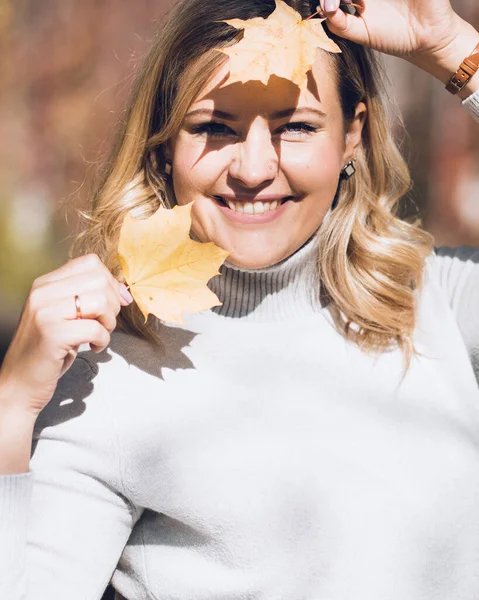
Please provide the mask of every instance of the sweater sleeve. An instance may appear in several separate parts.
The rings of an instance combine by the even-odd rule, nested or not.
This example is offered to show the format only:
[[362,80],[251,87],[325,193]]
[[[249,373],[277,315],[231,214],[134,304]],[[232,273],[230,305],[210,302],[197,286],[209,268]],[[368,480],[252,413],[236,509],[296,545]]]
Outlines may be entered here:
[[443,290],[457,322],[469,354],[474,369],[479,382],[479,248],[462,246],[457,248],[443,247],[435,248],[435,254],[433,258],[432,266],[436,279]]
[[463,107],[467,110],[476,121],[479,122],[479,91],[478,91],[468,97],[461,103]]
[[116,566],[139,513],[122,492],[118,448],[109,415],[108,406],[103,400],[100,385],[90,363],[79,355],[72,367],[60,381],[53,399],[38,418],[35,429],[29,473],[0,476],[0,598],[7,600],[100,600]]

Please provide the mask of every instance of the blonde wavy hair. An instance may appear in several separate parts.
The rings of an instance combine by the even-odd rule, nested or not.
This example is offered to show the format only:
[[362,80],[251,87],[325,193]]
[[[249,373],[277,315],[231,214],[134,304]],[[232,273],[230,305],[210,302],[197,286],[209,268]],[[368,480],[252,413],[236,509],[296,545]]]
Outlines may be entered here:
[[[409,223],[398,217],[399,201],[411,188],[409,170],[393,137],[393,131],[402,128],[397,109],[383,88],[384,72],[376,54],[366,48],[329,34],[343,50],[341,54],[326,54],[333,65],[337,80],[345,126],[353,117],[356,106],[361,100],[367,105],[367,116],[362,135],[362,145],[357,155],[356,174],[339,185],[336,197],[337,206],[321,224],[317,262],[321,284],[320,294],[326,299],[337,329],[367,352],[383,351],[398,346],[404,353],[407,370],[415,350],[413,342],[418,294],[421,288],[425,259],[432,252],[433,240],[416,222]],[[165,146],[179,128],[190,105],[227,58],[213,49],[235,44],[243,37],[241,32],[220,21],[233,18],[267,17],[275,7],[274,0],[180,0],[174,12],[161,30],[136,78],[132,97],[121,129],[89,212],[84,214],[89,224],[73,244],[71,257],[91,252],[97,253],[116,278],[123,280],[116,258],[119,230],[127,212],[141,218],[149,216],[161,205],[170,208],[176,204],[173,192],[164,173]],[[146,323],[135,304],[122,310],[118,324],[121,329],[161,343],[152,319]],[[316,11],[308,1],[287,0],[304,18]]]

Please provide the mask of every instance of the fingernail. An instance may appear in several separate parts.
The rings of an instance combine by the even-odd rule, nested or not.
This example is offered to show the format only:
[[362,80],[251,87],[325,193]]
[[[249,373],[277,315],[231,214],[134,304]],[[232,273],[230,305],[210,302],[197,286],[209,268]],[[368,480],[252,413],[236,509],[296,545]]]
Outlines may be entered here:
[[133,298],[131,294],[128,290],[124,284],[120,284],[120,294],[123,299],[130,304],[132,303],[134,299]]
[[338,3],[337,0],[325,0],[324,4],[324,8],[325,12],[332,12],[336,11],[338,7]]

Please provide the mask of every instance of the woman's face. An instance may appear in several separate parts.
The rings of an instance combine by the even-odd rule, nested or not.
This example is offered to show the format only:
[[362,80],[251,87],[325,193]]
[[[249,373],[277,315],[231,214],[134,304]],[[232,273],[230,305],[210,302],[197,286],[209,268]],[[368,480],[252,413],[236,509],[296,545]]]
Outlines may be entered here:
[[216,74],[190,107],[181,128],[169,146],[169,156],[173,165],[173,187],[178,204],[183,205],[195,201],[192,211],[192,232],[202,241],[212,241],[222,248],[233,253],[227,259],[233,264],[247,268],[261,268],[275,264],[295,252],[319,227],[334,198],[341,168],[353,157],[360,142],[365,112],[365,104],[358,105],[355,120],[345,132],[338,91],[327,60],[321,53],[313,67],[307,90],[300,92],[298,87],[286,79],[272,77],[267,86],[257,82],[225,84],[228,69],[227,65]]

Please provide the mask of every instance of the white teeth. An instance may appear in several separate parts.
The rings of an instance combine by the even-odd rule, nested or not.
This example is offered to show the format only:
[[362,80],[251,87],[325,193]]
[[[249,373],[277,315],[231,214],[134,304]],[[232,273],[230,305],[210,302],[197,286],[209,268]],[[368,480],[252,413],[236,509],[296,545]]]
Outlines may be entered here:
[[254,214],[263,214],[267,212],[276,210],[282,203],[278,201],[265,202],[257,201],[253,203],[251,202],[236,202],[229,200],[225,200],[230,209],[234,211],[239,213]]
[[253,205],[254,210],[254,214],[263,214],[267,208],[266,208],[264,203],[260,201],[256,201]]

